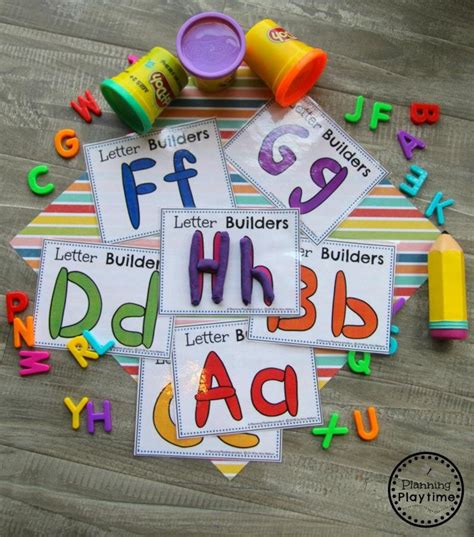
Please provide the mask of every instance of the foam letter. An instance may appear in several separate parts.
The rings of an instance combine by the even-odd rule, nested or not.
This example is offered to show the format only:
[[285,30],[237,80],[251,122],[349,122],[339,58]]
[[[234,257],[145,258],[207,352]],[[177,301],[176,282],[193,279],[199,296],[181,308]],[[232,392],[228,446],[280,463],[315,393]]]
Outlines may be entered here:
[[71,413],[72,417],[72,429],[77,430],[80,426],[80,414],[89,400],[88,397],[83,397],[76,406],[70,397],[64,398],[64,403]]
[[18,362],[21,368],[19,372],[19,376],[25,376],[38,374],[45,373],[49,371],[51,367],[49,364],[44,364],[40,362],[49,359],[50,355],[49,352],[43,351],[20,351],[19,355],[22,359]]
[[363,96],[357,96],[356,101],[355,110],[353,114],[346,113],[344,117],[346,121],[351,123],[355,123],[359,122],[362,116],[363,109],[364,105],[364,100],[365,100]]
[[[347,167],[343,167],[335,160],[328,157],[317,159],[312,165],[310,171],[311,178],[314,184],[322,189],[309,200],[302,202],[302,196],[303,192],[301,187],[297,187],[290,193],[289,200],[289,206],[293,208],[299,208],[301,214],[309,213],[318,207],[338,189],[347,177],[348,171]],[[336,174],[327,183],[324,174],[324,170],[328,170]]]
[[253,266],[254,258],[253,244],[251,239],[246,236],[240,240],[241,258],[241,293],[244,304],[247,305],[251,303],[253,284],[253,279],[255,279],[261,284],[263,292],[265,305],[270,306],[274,301],[273,279],[271,271],[263,265]]
[[415,103],[411,103],[410,110],[410,118],[412,122],[416,125],[420,125],[424,123],[432,124],[436,123],[439,119],[440,115],[440,108],[438,104],[419,103],[413,102]]
[[55,149],[60,156],[67,159],[75,157],[79,151],[80,144],[75,132],[73,129],[62,129],[56,133],[54,140]]
[[425,144],[422,140],[417,138],[410,134],[402,130],[400,130],[397,135],[397,138],[399,142],[404,155],[407,160],[411,160],[413,157],[413,150],[418,148],[419,149],[425,149]]
[[202,297],[203,289],[203,273],[211,273],[212,299],[217,305],[222,301],[229,254],[229,234],[226,232],[219,232],[215,233],[213,243],[213,259],[204,258],[204,247],[202,231],[196,230],[193,235],[190,252],[189,263],[189,271],[191,302],[195,306],[199,305]]
[[379,122],[386,122],[390,121],[390,115],[384,112],[392,112],[392,105],[382,102],[374,102],[373,107],[372,114],[369,126],[370,130],[376,130]]
[[14,348],[21,348],[21,340],[23,340],[28,347],[34,347],[35,343],[34,326],[33,316],[28,316],[26,319],[26,327],[23,322],[19,317],[15,317],[13,321],[13,332]]
[[443,192],[437,192],[433,197],[431,202],[425,212],[425,217],[431,217],[436,209],[437,220],[439,225],[445,225],[445,219],[443,210],[444,208],[455,204],[455,200],[451,198],[441,202],[443,196]]
[[[200,376],[199,387],[195,396],[196,402],[195,420],[198,427],[204,427],[208,419],[211,401],[224,399],[228,409],[234,420],[239,421],[243,418],[240,405],[237,394],[225,367],[219,356],[212,350],[208,355],[205,362]],[[214,376],[219,386],[212,387]]]
[[[253,405],[257,411],[266,416],[279,416],[287,412],[292,416],[296,416],[298,409],[298,382],[295,370],[290,366],[286,366],[285,370],[277,368],[269,368],[263,369],[256,374],[252,382],[251,389],[251,397]],[[284,400],[277,403],[269,402],[263,395],[263,385],[270,381],[284,382]]]
[[152,168],[156,163],[155,159],[145,158],[141,158],[133,161],[129,164],[123,162],[121,167],[122,177],[122,183],[128,215],[133,228],[138,229],[140,225],[140,210],[138,196],[153,193],[157,188],[156,184],[150,182],[137,185],[135,180],[134,173],[140,171]]
[[[334,293],[332,315],[332,331],[334,336],[337,337],[342,333],[346,338],[353,339],[362,339],[367,338],[373,334],[376,330],[378,325],[378,319],[376,313],[368,303],[360,299],[347,296],[346,279],[343,271],[338,271],[336,275]],[[345,325],[346,307],[350,309],[360,317],[363,322],[363,325]]]
[[94,413],[94,405],[92,401],[87,402],[86,406],[87,414],[87,429],[90,434],[94,434],[95,430],[95,421],[104,421],[104,431],[109,433],[112,429],[112,423],[111,408],[110,401],[104,399],[103,404],[103,412]]
[[[58,337],[70,338],[80,335],[84,329],[90,330],[96,325],[100,318],[102,307],[102,302],[100,293],[94,281],[86,274],[76,271],[69,271],[63,266],[58,273],[55,283],[51,299],[49,315],[49,333],[54,340]],[[78,286],[86,294],[87,302],[87,310],[82,319],[73,324],[62,327],[64,317],[69,281]]]
[[399,190],[410,196],[416,196],[424,183],[428,176],[428,172],[422,168],[413,164],[410,168],[410,170],[414,175],[406,174],[405,177],[406,181],[412,185],[411,187],[404,183],[400,183]]
[[73,99],[70,103],[70,105],[87,123],[91,123],[92,119],[91,115],[89,110],[93,112],[95,116],[101,116],[101,109],[89,90],[85,90],[85,96],[77,96],[77,104]]
[[[158,271],[154,271],[150,278],[145,307],[134,303],[127,303],[122,305],[117,309],[112,318],[112,330],[115,337],[122,345],[132,347],[137,347],[141,345],[148,349],[152,346],[155,335],[155,330],[158,313],[159,287],[160,279],[160,275]],[[143,333],[129,330],[122,327],[123,320],[132,317],[143,317]]]
[[20,291],[12,291],[6,293],[6,302],[7,320],[9,324],[12,324],[14,319],[15,314],[22,312],[28,307],[29,301],[28,295],[24,292]]
[[258,161],[263,170],[272,175],[279,175],[293,165],[297,158],[293,151],[288,146],[283,145],[278,148],[281,160],[275,162],[273,155],[275,141],[282,136],[289,134],[295,135],[301,138],[307,138],[310,132],[305,128],[298,125],[290,124],[278,127],[272,130],[264,139],[258,154]]
[[273,333],[278,329],[286,331],[306,331],[311,329],[315,324],[317,316],[316,308],[310,298],[316,293],[318,284],[317,276],[312,270],[305,266],[301,265],[301,280],[304,285],[301,290],[301,307],[304,311],[303,316],[285,318],[274,316],[267,317],[267,329]]
[[184,160],[185,160],[192,164],[196,164],[197,160],[194,154],[187,150],[183,149],[175,152],[173,158],[174,172],[164,176],[164,181],[169,182],[178,182],[178,187],[183,207],[195,207],[195,203],[189,183],[189,179],[198,175],[197,169],[192,168],[186,169],[184,166]]
[[88,363],[85,358],[93,359],[95,360],[99,358],[99,356],[96,352],[89,350],[88,341],[82,335],[71,339],[67,342],[66,346],[78,363],[82,368],[88,368]]
[[379,427],[376,414],[376,409],[371,406],[367,410],[370,427],[369,431],[365,430],[362,418],[361,412],[357,409],[353,411],[353,417],[355,422],[357,433],[362,440],[369,441],[376,439],[379,433]]

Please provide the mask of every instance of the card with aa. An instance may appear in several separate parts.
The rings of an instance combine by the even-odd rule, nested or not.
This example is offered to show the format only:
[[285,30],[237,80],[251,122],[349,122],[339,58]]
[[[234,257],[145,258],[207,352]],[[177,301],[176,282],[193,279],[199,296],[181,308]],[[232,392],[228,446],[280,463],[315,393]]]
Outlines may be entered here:
[[250,341],[246,338],[247,321],[236,321],[215,324],[180,327],[175,330],[172,358],[173,380],[177,419],[177,438],[186,438],[198,435],[216,435],[268,429],[305,427],[321,423],[321,412],[314,355],[311,348],[293,347]]
[[248,339],[278,343],[375,352],[385,354],[389,354],[390,338],[391,313],[396,246],[392,244],[334,241],[325,241],[317,246],[309,240],[301,240],[301,306],[303,314],[297,317],[287,318],[271,316],[266,318],[250,317]]
[[95,244],[45,240],[43,245],[34,316],[36,345],[41,347],[64,348],[70,339],[80,335],[85,330],[90,330],[98,341],[104,343],[114,338],[116,343],[113,349],[113,354],[124,354],[132,356],[169,357],[174,322],[172,317],[159,315],[158,308],[160,273],[160,252],[156,249],[146,249]]
[[160,313],[170,315],[195,315],[224,314],[228,316],[241,316],[246,314],[263,315],[273,314],[284,315],[299,314],[300,293],[299,234],[299,219],[297,210],[287,210],[163,209],[161,215],[161,247],[162,277],[160,287]]
[[159,222],[156,217],[157,208],[169,207],[235,207],[228,170],[224,157],[216,119],[207,119],[171,127],[141,136],[135,134],[101,142],[84,145],[84,154],[95,202],[101,235],[104,243],[114,243],[159,233]]
[[301,228],[317,245],[360,203],[373,187],[387,175],[387,171],[308,96],[286,109],[271,101],[261,108],[224,147],[227,160],[250,182],[278,207],[299,208],[301,215]]
[[267,431],[215,436],[197,436],[184,439],[179,439],[176,435],[176,423],[170,363],[159,364],[152,360],[140,359],[140,374],[137,397],[136,429],[135,434],[135,455],[194,458],[217,460],[218,459],[229,459],[237,461],[254,461],[281,462],[281,449],[282,435],[280,430]]

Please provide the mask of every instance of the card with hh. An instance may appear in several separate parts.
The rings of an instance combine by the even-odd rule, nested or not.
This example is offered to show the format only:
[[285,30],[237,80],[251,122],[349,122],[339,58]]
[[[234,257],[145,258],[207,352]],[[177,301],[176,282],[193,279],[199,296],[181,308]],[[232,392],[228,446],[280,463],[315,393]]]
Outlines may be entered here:
[[169,316],[159,315],[160,250],[108,245],[45,240],[43,244],[35,307],[35,337],[37,346],[57,348],[64,348],[70,339],[81,335],[85,329],[91,332],[100,343],[115,340],[113,353],[134,356],[160,357],[167,358],[170,352],[174,319]]
[[394,269],[397,247],[393,244],[335,241],[329,240],[317,245],[307,240],[301,240],[301,301],[302,315],[292,318],[271,316],[266,318],[250,317],[248,339],[270,342],[327,348],[376,352],[384,354],[389,354],[392,300],[394,281]]
[[136,430],[135,435],[135,455],[144,456],[155,456],[193,458],[217,460],[252,461],[281,462],[281,452],[282,435],[280,430],[276,430],[228,435],[212,436],[197,436],[184,439],[179,439],[176,435],[176,423],[171,374],[171,367],[169,363],[160,363],[142,358],[140,362],[140,373],[137,397]]
[[387,171],[325,112],[314,100],[307,96],[294,105],[284,109],[272,101],[261,108],[233,137],[224,147],[227,160],[250,182],[277,207],[299,208],[301,215],[301,228],[318,245],[365,198],[372,188],[387,175]]
[[224,157],[216,119],[207,119],[166,128],[141,136],[134,134],[110,140],[84,145],[84,154],[94,198],[102,240],[106,243],[115,243],[159,233],[159,222],[156,218],[156,210],[165,207],[235,207],[228,170]]
[[168,315],[212,315],[241,316],[246,314],[265,315],[269,314],[288,315],[299,314],[300,297],[299,230],[298,211],[293,209],[255,210],[197,209],[163,209],[161,213],[161,258],[160,313]]
[[246,335],[248,321],[236,321],[176,328],[172,356],[173,381],[176,409],[178,438],[186,438],[198,435],[214,435],[256,431],[268,429],[304,427],[321,424],[321,412],[315,361],[312,349],[249,341]]

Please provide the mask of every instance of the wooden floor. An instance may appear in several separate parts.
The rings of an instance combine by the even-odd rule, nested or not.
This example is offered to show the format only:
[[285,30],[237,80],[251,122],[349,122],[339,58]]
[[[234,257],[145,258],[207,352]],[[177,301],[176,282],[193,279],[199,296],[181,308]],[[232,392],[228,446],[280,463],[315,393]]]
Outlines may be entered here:
[[[132,457],[136,384],[111,359],[87,375],[61,352],[52,352],[53,374],[23,380],[19,378],[17,360],[3,306],[0,311],[0,535],[95,536],[156,535],[367,536],[424,534],[456,537],[473,535],[472,504],[473,341],[438,344],[427,335],[427,286],[423,287],[396,319],[400,329],[398,355],[375,360],[372,377],[362,378],[343,370],[322,392],[325,416],[336,410],[347,423],[354,408],[378,407],[381,432],[377,441],[366,445],[353,434],[335,439],[330,451],[323,451],[307,429],[285,432],[283,464],[252,463],[230,483],[207,462]],[[31,166],[47,163],[60,193],[85,169],[82,156],[64,162],[54,151],[52,140],[57,129],[74,126],[83,142],[110,138],[126,132],[102,100],[104,115],[90,127],[69,108],[68,101],[88,88],[96,89],[101,80],[122,70],[129,52],[141,53],[158,44],[174,50],[176,29],[191,15],[204,10],[222,10],[236,18],[245,29],[269,15],[303,40],[328,50],[329,65],[312,95],[340,122],[358,94],[395,105],[391,121],[372,133],[368,128],[368,110],[361,123],[346,128],[390,170],[397,185],[408,169],[395,137],[397,128],[408,127],[408,103],[417,100],[440,103],[443,115],[439,125],[422,130],[428,149],[417,155],[417,163],[429,170],[429,178],[415,202],[423,210],[438,189],[455,198],[457,204],[446,212],[447,227],[465,248],[471,306],[473,298],[473,165],[474,4],[465,0],[447,1],[366,0],[272,1],[115,0],[111,1],[59,0],[0,0],[0,299],[8,290],[21,289],[34,296],[36,276],[9,246],[9,240],[53,199],[32,196],[24,181]],[[460,512],[447,524],[429,531],[410,527],[395,515],[387,500],[387,482],[392,469],[405,455],[428,449],[448,456],[462,470],[467,494]],[[111,398],[115,423],[112,435],[73,433],[62,400],[65,395],[76,398],[86,393],[98,399]]]

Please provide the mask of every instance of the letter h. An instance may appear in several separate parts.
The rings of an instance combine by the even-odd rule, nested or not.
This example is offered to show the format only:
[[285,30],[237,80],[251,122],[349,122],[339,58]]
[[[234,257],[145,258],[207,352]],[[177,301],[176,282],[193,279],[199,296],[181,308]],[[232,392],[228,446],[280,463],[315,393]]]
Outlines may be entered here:
[[213,259],[204,258],[204,245],[202,232],[197,230],[194,234],[192,239],[189,260],[189,275],[191,299],[192,304],[196,307],[200,303],[203,291],[203,277],[204,273],[210,273],[212,285],[212,299],[217,305],[222,301],[229,254],[229,245],[230,241],[228,232],[219,232],[215,233],[213,243]]
[[266,266],[262,265],[254,266],[254,256],[252,240],[248,236],[244,236],[240,241],[241,257],[241,294],[244,304],[247,305],[251,303],[253,284],[253,279],[255,279],[260,283],[262,287],[265,305],[270,306],[273,302],[274,298],[273,281],[272,273]]

